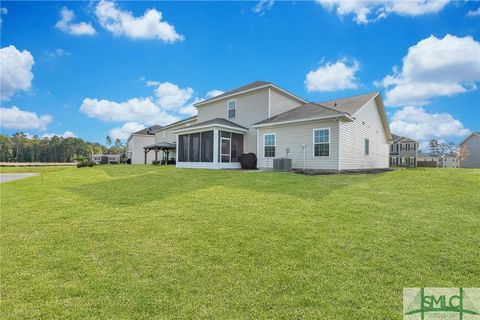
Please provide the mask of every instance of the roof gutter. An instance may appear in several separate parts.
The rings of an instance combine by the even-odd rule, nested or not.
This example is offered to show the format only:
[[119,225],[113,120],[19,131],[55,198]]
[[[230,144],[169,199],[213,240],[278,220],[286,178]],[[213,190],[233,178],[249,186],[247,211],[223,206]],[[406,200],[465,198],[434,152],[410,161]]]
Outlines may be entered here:
[[336,119],[343,118],[348,120],[349,121],[354,121],[354,118],[349,115],[345,113],[343,113],[343,114],[331,116],[317,117],[294,120],[265,123],[261,123],[252,125],[252,127],[256,128],[269,127],[273,126],[289,124],[296,123],[307,122],[319,120]]
[[230,130],[234,130],[243,132],[247,132],[248,130],[249,129],[236,127],[220,124],[212,124],[205,125],[194,127],[187,127],[171,131],[173,132],[171,133],[179,133],[191,131],[198,131],[196,130],[202,131],[202,129],[207,129],[216,127]]

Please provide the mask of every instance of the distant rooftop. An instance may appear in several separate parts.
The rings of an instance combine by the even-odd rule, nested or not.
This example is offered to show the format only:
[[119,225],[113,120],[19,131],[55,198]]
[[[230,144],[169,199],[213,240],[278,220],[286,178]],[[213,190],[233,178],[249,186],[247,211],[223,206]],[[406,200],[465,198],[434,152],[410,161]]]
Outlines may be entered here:
[[162,128],[160,125],[154,125],[143,129],[136,132],[133,133],[135,134],[150,135],[154,135],[156,131]]

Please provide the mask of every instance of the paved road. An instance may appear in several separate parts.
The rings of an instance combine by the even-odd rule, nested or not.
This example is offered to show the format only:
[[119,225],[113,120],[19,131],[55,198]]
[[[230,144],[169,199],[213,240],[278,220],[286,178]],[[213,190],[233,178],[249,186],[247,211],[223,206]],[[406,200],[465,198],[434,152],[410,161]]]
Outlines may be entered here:
[[39,173],[19,173],[3,174],[4,173],[0,174],[0,183],[2,183],[30,177],[39,175]]

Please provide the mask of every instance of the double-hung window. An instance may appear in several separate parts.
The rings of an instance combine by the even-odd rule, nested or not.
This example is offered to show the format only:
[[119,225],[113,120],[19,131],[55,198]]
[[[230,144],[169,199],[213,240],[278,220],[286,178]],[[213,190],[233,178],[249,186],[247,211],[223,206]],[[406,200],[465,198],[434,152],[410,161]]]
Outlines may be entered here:
[[264,157],[275,157],[276,141],[276,135],[275,133],[271,133],[269,134],[265,134],[264,137]]
[[328,157],[329,156],[330,148],[330,130],[331,129],[328,128],[324,129],[315,129],[313,133],[314,157],[324,156]]
[[364,153],[367,157],[369,154],[369,147],[370,147],[369,143],[369,139],[365,139],[364,144]]
[[236,114],[236,100],[228,100],[227,105],[228,118],[231,119],[231,118],[235,118]]

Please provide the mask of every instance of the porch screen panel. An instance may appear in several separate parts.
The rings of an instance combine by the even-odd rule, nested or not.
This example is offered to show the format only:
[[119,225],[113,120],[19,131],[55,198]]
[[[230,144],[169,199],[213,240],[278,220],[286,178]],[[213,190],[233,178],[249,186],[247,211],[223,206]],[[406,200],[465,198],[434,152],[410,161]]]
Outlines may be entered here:
[[213,162],[213,131],[207,131],[201,133],[201,162]]
[[231,162],[239,162],[239,156],[243,154],[243,136],[242,134],[232,133],[231,136]]
[[189,162],[199,162],[200,160],[200,133],[193,133],[189,135],[190,137],[189,141],[190,139],[189,152],[190,150],[189,157]]
[[188,162],[188,157],[189,151],[188,153],[189,145],[189,136],[187,135],[180,135],[179,137],[178,156],[179,159],[177,160],[180,162]]

